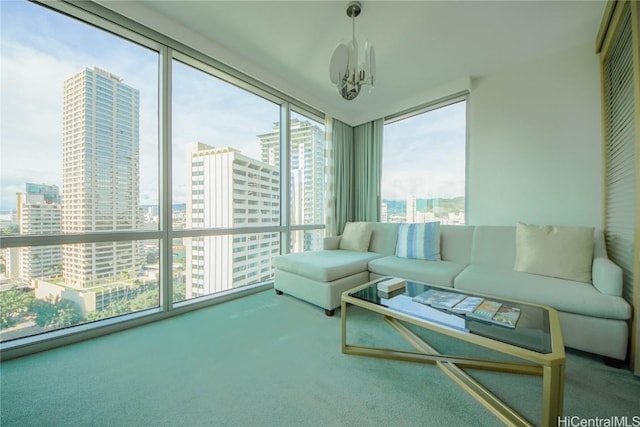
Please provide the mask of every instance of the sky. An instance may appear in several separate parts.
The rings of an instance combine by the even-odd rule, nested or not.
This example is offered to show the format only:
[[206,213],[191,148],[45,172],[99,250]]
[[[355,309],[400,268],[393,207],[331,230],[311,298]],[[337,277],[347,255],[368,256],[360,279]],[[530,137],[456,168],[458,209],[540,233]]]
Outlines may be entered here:
[[383,199],[405,200],[409,196],[420,198],[451,198],[465,195],[465,160],[466,142],[465,138],[466,102],[463,101],[423,114],[385,125],[383,137],[383,156],[381,194]]
[[[23,192],[26,182],[54,184],[62,188],[62,113],[64,80],[85,68],[96,66],[121,77],[126,84],[140,90],[140,192],[142,205],[158,205],[158,56],[156,52],[37,5],[21,1],[0,1],[1,12],[0,83],[0,211],[15,209],[16,193]],[[217,147],[231,146],[252,157],[259,159],[259,134],[270,132],[274,122],[279,121],[279,106],[195,69],[174,61],[173,71],[172,114],[173,203],[184,203],[186,172],[185,144],[197,141]],[[464,195],[464,105],[448,107],[422,117],[403,121],[385,127],[382,198],[404,199],[410,194],[420,198],[433,197],[450,197]]]

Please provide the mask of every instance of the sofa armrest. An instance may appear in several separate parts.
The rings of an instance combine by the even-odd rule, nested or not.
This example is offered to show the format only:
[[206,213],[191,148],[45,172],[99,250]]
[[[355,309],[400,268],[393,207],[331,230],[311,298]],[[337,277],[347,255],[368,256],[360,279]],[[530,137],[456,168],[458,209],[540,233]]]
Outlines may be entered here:
[[617,296],[622,296],[623,282],[623,273],[621,268],[609,259],[604,257],[597,257],[593,259],[592,272],[592,280],[594,287],[603,294]]
[[323,240],[323,249],[326,250],[337,250],[339,247],[340,240],[341,236],[332,236],[330,237],[325,237]]

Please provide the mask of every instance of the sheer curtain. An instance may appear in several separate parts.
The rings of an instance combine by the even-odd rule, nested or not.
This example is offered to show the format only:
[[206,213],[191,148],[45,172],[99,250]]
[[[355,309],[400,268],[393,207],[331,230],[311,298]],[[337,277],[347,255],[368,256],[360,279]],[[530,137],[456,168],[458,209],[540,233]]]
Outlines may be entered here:
[[325,116],[325,147],[324,151],[325,157],[325,236],[337,236],[337,227],[335,215],[335,163],[333,145],[333,118],[329,116]]
[[326,162],[326,236],[336,236],[341,234],[347,221],[353,220],[352,192],[353,186],[353,128],[338,120],[327,116],[325,125],[326,143],[325,152]]
[[380,195],[382,160],[383,118],[357,126],[354,130],[354,221],[380,221]]
[[379,221],[380,205],[380,185],[381,179],[383,119],[378,120],[358,126],[355,129],[336,119],[326,117],[325,130],[326,139],[325,144],[326,206],[326,236],[340,236],[347,221]]

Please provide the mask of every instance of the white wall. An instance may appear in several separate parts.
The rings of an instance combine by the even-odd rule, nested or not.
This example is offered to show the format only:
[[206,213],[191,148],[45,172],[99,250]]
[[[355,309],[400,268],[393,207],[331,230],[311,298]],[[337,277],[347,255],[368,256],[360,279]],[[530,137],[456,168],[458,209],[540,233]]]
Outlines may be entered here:
[[469,104],[468,191],[468,224],[513,225],[519,221],[540,224],[602,226],[602,140],[601,129],[599,59],[595,53],[593,43],[589,43],[536,61],[473,80]]

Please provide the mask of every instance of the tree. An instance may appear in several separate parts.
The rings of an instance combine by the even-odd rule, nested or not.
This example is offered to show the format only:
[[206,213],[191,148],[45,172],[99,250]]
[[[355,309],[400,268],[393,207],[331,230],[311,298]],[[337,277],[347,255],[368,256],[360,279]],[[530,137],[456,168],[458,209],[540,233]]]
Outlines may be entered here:
[[45,268],[45,273],[47,273],[48,277],[57,277],[61,274],[62,270],[62,264],[57,264],[53,265],[50,265]]
[[122,299],[110,303],[103,309],[88,313],[86,316],[86,321],[93,321],[113,317],[124,314],[128,314],[132,311],[130,307],[130,301]]
[[181,282],[174,281],[173,286],[173,302],[175,302],[182,301],[186,299],[186,285],[184,281],[179,281]]
[[0,327],[4,328],[9,327],[15,324],[15,317],[20,314],[27,311],[34,297],[31,291],[20,290],[15,286],[8,290],[0,293]]
[[157,287],[153,287],[138,294],[131,302],[131,307],[132,311],[138,311],[158,307],[159,305],[159,291]]
[[46,326],[49,322],[54,316],[55,312],[55,307],[52,296],[48,296],[45,300],[37,299],[32,302],[30,310],[36,315],[35,321],[37,325],[42,326]]
[[44,327],[52,327],[59,328],[74,325],[82,320],[81,310],[74,301],[63,299],[59,296],[54,297],[51,295],[43,300],[38,299],[33,301],[31,305],[31,309],[36,315],[35,321],[37,325]]
[[0,234],[17,234],[19,233],[19,229],[18,225],[8,225],[8,226],[4,228]]
[[59,328],[71,326],[80,322],[82,318],[81,312],[77,304],[69,300],[64,299],[59,302],[57,308],[56,315],[50,325]]

